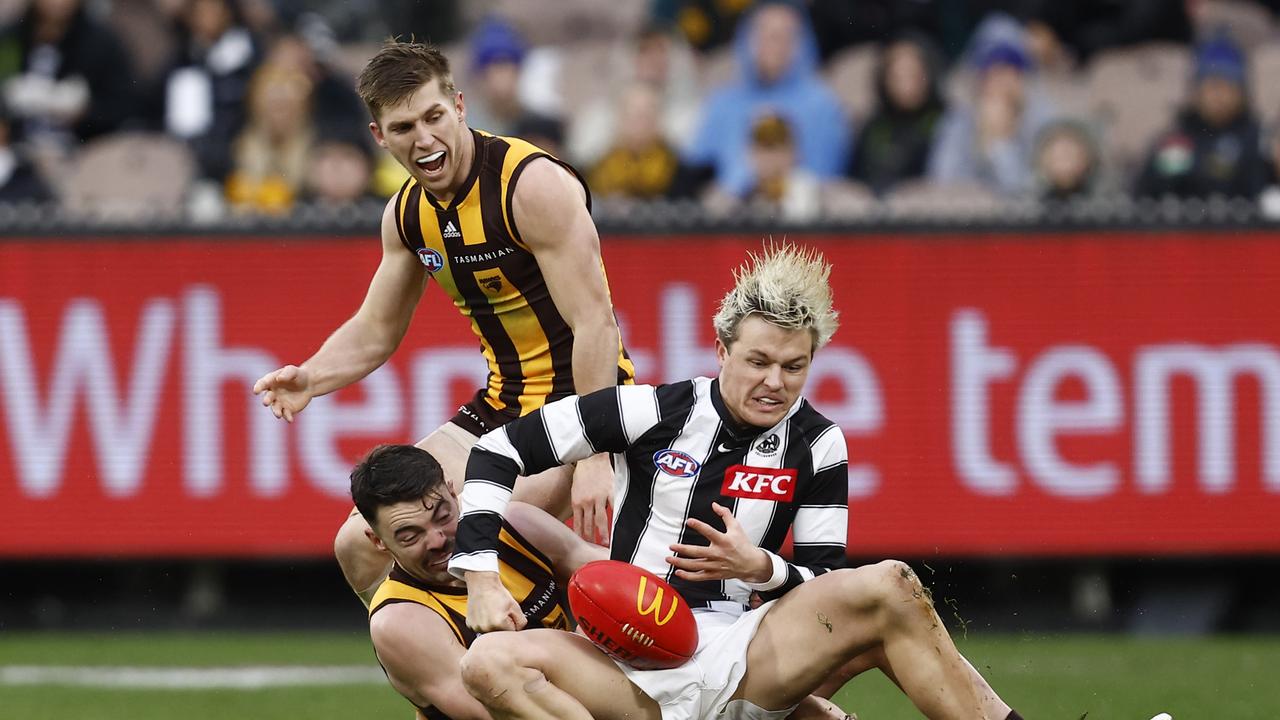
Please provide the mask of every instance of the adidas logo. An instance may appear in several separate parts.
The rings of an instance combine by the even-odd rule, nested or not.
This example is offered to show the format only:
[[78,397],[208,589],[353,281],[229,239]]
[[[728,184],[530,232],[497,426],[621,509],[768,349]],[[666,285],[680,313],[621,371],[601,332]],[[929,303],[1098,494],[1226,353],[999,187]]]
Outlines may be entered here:
[[445,238],[460,238],[461,234],[460,233],[452,221],[450,220],[443,231],[442,236]]

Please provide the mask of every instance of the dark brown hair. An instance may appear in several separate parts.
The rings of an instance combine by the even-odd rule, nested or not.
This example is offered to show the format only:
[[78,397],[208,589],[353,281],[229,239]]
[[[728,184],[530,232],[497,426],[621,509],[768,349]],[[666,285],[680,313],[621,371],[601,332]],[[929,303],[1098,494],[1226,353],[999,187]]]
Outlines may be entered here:
[[408,501],[420,501],[431,492],[443,496],[446,492],[443,471],[434,457],[426,451],[413,445],[379,445],[356,465],[350,476],[350,490],[355,505],[372,528],[376,525],[378,508]]
[[375,122],[379,121],[379,113],[385,108],[405,101],[422,86],[434,79],[438,81],[442,92],[452,97],[456,92],[451,75],[448,59],[436,47],[423,43],[389,39],[369,61],[360,74],[356,86],[357,92],[368,108]]

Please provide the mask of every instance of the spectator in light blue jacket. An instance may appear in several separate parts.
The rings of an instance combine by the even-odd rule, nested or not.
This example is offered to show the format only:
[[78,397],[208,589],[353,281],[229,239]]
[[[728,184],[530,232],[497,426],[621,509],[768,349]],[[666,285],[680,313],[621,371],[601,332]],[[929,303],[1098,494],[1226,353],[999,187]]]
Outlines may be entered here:
[[844,170],[849,150],[851,126],[833,92],[824,84],[818,73],[818,57],[813,32],[803,12],[791,3],[769,2],[763,4],[739,27],[734,48],[740,74],[735,81],[712,92],[704,105],[699,127],[684,156],[689,166],[713,168],[717,187],[732,195],[743,196],[753,184],[750,154],[752,123],[765,112],[781,115],[795,131],[796,147],[800,167],[820,177],[837,177]]

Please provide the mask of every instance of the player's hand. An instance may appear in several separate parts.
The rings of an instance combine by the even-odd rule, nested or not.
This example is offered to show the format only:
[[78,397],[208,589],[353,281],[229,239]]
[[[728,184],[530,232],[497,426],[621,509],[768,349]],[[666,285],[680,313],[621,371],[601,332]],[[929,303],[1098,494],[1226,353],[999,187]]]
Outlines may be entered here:
[[571,492],[574,531],[584,540],[608,547],[610,541],[609,510],[612,506],[613,470],[608,454],[602,453],[578,462],[573,473]]
[[768,554],[749,539],[730,510],[714,502],[712,508],[725,524],[724,533],[695,518],[686,519],[686,525],[709,540],[709,546],[674,544],[669,547],[677,556],[667,556],[666,561],[675,568],[676,577],[693,581],[740,579],[750,582],[765,582],[772,574],[772,562]]
[[467,588],[467,626],[478,633],[506,630],[521,630],[526,626],[527,620],[518,604],[502,583],[497,573],[489,572],[469,571],[465,573]]
[[303,368],[292,365],[288,365],[265,375],[253,385],[253,394],[262,396],[262,404],[270,409],[277,418],[282,418],[289,422],[293,421],[295,415],[303,410],[313,397],[314,391],[309,373]]

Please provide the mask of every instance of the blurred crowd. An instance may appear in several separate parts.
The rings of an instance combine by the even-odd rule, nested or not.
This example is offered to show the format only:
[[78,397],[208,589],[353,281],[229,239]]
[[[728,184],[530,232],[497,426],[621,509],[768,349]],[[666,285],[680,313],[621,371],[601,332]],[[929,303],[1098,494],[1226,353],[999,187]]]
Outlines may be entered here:
[[0,0],[0,203],[56,203],[70,212],[214,219],[237,215],[285,215],[305,203],[334,206],[376,204],[400,186],[405,172],[370,141],[367,112],[353,91],[353,78],[384,37],[397,36],[439,43],[452,59],[471,127],[527,138],[579,167],[603,206],[622,209],[670,200],[723,218],[749,211],[798,222],[863,214],[873,207],[911,207],[935,197],[977,208],[1013,201],[1065,204],[1115,197],[1237,198],[1280,216],[1280,3],[1245,0],[742,0],[377,0]]

